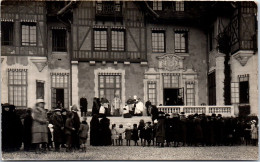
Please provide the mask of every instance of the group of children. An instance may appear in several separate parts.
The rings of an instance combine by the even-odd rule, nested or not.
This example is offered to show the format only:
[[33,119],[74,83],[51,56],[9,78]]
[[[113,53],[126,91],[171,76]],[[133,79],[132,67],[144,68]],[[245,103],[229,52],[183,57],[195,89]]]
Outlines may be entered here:
[[144,123],[144,120],[140,120],[138,127],[137,124],[133,124],[132,128],[131,129],[131,125],[129,122],[126,126],[126,128],[125,129],[121,123],[118,128],[116,125],[117,124],[112,124],[111,135],[112,133],[112,145],[122,146],[123,144],[124,138],[126,142],[126,146],[130,146],[131,142],[131,140],[134,141],[134,146],[138,146],[139,145],[138,143],[140,137],[141,141],[141,145],[144,146],[150,146],[152,141],[154,146],[155,139],[154,141],[155,135],[155,124],[153,124],[150,122],[148,122]]

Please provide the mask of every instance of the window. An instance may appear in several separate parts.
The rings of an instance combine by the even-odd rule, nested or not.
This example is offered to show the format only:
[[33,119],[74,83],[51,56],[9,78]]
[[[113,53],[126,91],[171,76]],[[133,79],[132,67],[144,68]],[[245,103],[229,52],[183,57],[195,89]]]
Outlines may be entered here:
[[13,45],[13,22],[1,22],[1,41],[2,43],[0,44],[5,45]]
[[22,46],[36,46],[36,23],[22,23]]
[[36,82],[36,99],[44,99],[44,81],[38,80]]
[[105,29],[95,29],[94,32],[94,49],[97,50],[103,50],[103,51],[107,50],[107,30]]
[[181,31],[175,31],[175,52],[178,53],[186,53],[188,52],[188,48],[186,47],[188,47],[187,40],[188,36],[188,32],[184,31],[185,32]]
[[163,31],[157,31],[153,30],[152,33],[152,52],[165,52],[165,32]]
[[152,5],[154,11],[155,10],[162,10],[162,1],[154,1]]
[[67,109],[69,108],[69,73],[51,73],[51,82],[52,100],[52,108],[55,109],[59,103],[62,103],[62,106]]
[[178,11],[184,11],[184,1],[177,1],[179,2],[175,2],[175,10]]
[[67,51],[67,45],[66,30],[64,29],[52,29],[52,51],[65,52]]
[[195,96],[194,83],[186,83],[186,105],[189,106],[194,106],[195,104]]
[[114,29],[110,32],[112,32],[112,51],[124,51],[125,49],[125,45],[123,44],[125,44],[124,40],[125,34],[124,30],[116,30]]
[[156,96],[157,95],[156,92],[157,92],[156,89],[156,82],[148,82],[148,101],[149,99],[152,104],[153,105],[157,105],[157,101]]
[[14,105],[18,107],[24,107],[24,109],[27,105],[27,70],[25,69],[9,69],[8,72],[8,93],[9,91],[8,101],[9,103]]
[[239,103],[239,83],[237,82],[232,82],[231,85],[231,102],[232,104]]
[[214,39],[213,41],[214,37],[214,29],[213,26],[210,30],[209,35],[209,50],[212,51],[213,49],[213,43]]
[[179,88],[179,75],[163,75],[163,82],[164,88]]
[[215,75],[215,71],[213,72],[208,75],[208,83],[209,99],[209,105],[216,105],[216,84]]
[[247,75],[241,75],[243,76],[239,76],[239,97],[240,103],[245,104],[249,103],[249,76]]
[[115,95],[118,95],[120,99],[121,97],[121,74],[105,74],[101,73],[103,74],[99,74],[98,78],[99,80],[99,97],[102,98],[102,97],[106,97],[109,101],[110,102],[114,99]]

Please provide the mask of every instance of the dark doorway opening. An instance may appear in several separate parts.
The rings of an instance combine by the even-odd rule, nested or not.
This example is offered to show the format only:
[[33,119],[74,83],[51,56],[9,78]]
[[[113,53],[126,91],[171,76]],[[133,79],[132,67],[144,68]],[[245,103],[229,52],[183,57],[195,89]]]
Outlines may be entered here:
[[177,103],[179,93],[179,89],[164,89],[164,105],[168,106],[169,105],[176,105]]
[[64,89],[56,89],[56,100],[57,108],[64,108]]

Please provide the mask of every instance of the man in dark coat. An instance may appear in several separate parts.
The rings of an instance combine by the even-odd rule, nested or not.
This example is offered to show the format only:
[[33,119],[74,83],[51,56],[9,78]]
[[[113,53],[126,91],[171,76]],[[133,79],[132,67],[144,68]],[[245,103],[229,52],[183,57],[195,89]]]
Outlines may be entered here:
[[183,146],[185,146],[187,138],[187,129],[186,124],[187,118],[186,120],[185,113],[183,112],[181,112],[180,121],[180,130],[181,128],[180,133],[180,141],[181,141]]
[[55,113],[52,118],[53,129],[54,129],[53,135],[54,137],[55,151],[59,151],[60,149],[60,145],[64,142],[63,139],[64,141],[63,137],[64,125],[65,127],[61,113],[61,109],[55,109]]
[[28,108],[26,112],[26,115],[24,119],[24,141],[23,139],[24,143],[24,151],[28,151],[32,149],[32,124],[33,120],[32,115],[32,109],[30,108]]
[[149,99],[145,104],[146,109],[147,111],[147,115],[150,116],[151,116],[150,112],[151,114],[151,109],[150,111],[152,103],[151,103]]
[[98,146],[100,143],[100,123],[98,118],[98,114],[94,114],[90,122],[90,145],[94,146]]
[[2,150],[5,151],[15,151],[19,150],[22,144],[22,140],[23,136],[22,137],[23,131],[23,129],[22,124],[20,118],[15,112],[15,106],[7,103],[7,104],[2,105],[3,110],[2,113]]
[[99,99],[95,97],[94,96],[93,101],[92,112],[92,116],[96,114],[98,115],[99,114],[99,110],[100,106]]
[[181,128],[180,125],[180,120],[179,115],[174,113],[173,116],[172,121],[173,125],[172,123],[173,134],[172,135],[174,143],[174,147],[178,147],[179,146],[180,138],[181,140],[180,135]]
[[152,119],[153,123],[154,121],[154,120],[158,118],[158,108],[154,105],[152,105],[151,111]]
[[[61,115],[63,120],[63,125],[65,126],[67,118],[67,110],[63,108],[61,111]],[[66,142],[66,138],[65,131],[61,132],[64,133],[62,135],[63,141],[61,147],[63,148],[67,147],[65,146]]]
[[81,117],[86,116],[88,103],[86,98],[85,97],[81,97],[83,98],[80,98],[80,103]]
[[110,123],[110,120],[104,115],[102,119],[100,121],[101,130],[101,134],[100,134],[101,136],[99,140],[101,140],[101,145],[106,146],[108,146],[112,144],[111,135],[111,131],[109,127]]
[[174,132],[173,128],[173,124],[172,117],[171,119],[169,114],[164,115],[166,116],[165,123],[165,134],[166,142],[166,146],[169,147],[171,142],[173,142],[173,130]]
[[76,105],[73,105],[71,109],[72,112],[74,117],[73,118],[73,126],[75,129],[75,130],[72,134],[72,147],[76,149],[80,149],[79,138],[78,133],[80,126],[80,121],[79,116],[77,112],[78,112],[78,109]]

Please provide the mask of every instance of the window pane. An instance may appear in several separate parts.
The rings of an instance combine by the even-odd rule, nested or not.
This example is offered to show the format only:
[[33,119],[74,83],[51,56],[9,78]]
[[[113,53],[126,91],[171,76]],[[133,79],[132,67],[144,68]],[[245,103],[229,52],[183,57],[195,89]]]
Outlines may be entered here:
[[37,34],[36,29],[36,23],[22,23],[22,45],[29,46],[36,46],[36,36],[37,38],[36,34],[37,36],[36,32]]
[[94,49],[97,50],[107,50],[107,31],[105,30],[95,30],[94,33]]
[[155,52],[165,52],[165,47],[164,38],[165,40],[164,35],[164,31],[152,31],[152,51]]

